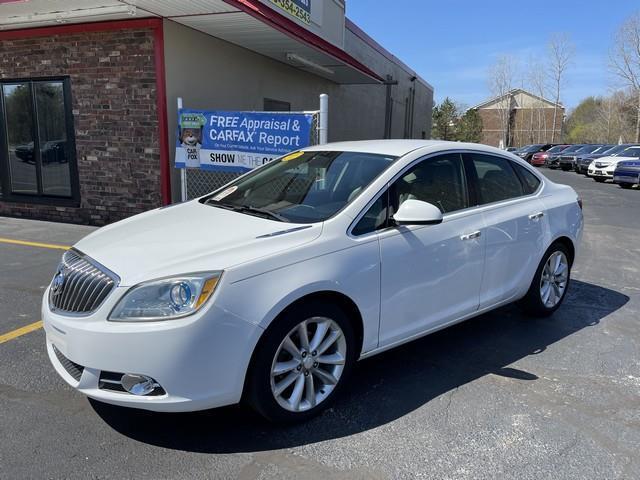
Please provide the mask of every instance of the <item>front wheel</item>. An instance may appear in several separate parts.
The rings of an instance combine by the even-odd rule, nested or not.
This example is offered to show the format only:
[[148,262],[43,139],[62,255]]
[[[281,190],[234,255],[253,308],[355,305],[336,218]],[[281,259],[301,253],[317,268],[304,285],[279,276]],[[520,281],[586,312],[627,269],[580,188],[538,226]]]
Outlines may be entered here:
[[593,177],[594,181],[601,183],[604,183],[605,182],[605,178],[599,177]]
[[630,189],[632,186],[632,184],[628,183],[621,183],[619,184],[621,188],[626,189]]
[[350,373],[356,357],[355,339],[352,325],[343,311],[335,305],[317,302],[309,302],[295,306],[284,313],[267,329],[256,350],[248,379],[247,399],[253,408],[269,420],[277,422],[301,421],[313,416],[326,408],[340,391]]
[[563,301],[570,282],[570,275],[571,265],[569,260],[570,256],[567,248],[562,243],[554,243],[547,251],[543,257],[533,279],[528,292],[521,302],[525,312],[534,316],[545,317],[554,313],[560,306]]

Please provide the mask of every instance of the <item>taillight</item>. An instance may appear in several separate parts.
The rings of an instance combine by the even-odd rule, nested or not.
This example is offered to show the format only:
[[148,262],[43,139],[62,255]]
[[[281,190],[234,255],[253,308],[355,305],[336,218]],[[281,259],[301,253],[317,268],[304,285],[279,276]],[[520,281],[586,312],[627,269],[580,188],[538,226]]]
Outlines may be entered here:
[[579,197],[577,200],[577,202],[581,210],[583,209],[583,202],[581,198]]

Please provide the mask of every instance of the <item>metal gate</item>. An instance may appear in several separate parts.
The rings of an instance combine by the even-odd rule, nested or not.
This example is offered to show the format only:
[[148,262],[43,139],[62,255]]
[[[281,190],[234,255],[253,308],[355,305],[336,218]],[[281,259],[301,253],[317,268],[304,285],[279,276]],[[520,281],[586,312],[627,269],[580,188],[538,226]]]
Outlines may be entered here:
[[[182,170],[182,200],[185,201],[205,195],[229,183],[244,173],[207,171],[202,169],[192,168],[186,168]],[[310,145],[314,145],[326,143],[327,139],[327,126],[328,96],[325,94],[320,95],[320,110],[316,111],[296,112],[290,113],[303,113],[312,115],[312,119]],[[179,101],[179,108],[181,108],[181,102]]]

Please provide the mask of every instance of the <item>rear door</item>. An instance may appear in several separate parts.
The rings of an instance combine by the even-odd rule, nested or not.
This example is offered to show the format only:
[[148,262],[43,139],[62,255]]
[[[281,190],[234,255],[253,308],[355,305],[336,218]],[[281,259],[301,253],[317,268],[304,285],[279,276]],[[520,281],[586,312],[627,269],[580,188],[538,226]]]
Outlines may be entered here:
[[546,215],[545,207],[535,194],[540,185],[540,179],[525,167],[503,157],[482,153],[469,153],[467,157],[467,164],[473,165],[478,200],[486,227],[485,238],[486,258],[480,294],[480,309],[508,301],[521,295],[528,289],[540,259]]

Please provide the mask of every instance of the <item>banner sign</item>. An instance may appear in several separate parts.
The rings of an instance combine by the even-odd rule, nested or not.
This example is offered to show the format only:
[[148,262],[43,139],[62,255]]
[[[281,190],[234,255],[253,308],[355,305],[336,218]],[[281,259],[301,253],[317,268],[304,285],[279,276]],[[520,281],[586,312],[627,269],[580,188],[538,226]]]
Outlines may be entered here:
[[275,5],[306,24],[310,24],[311,18],[311,0],[269,0]]
[[179,109],[178,114],[178,135],[176,141],[176,149],[175,164],[177,168],[200,168],[205,170],[245,172],[294,150],[309,146],[313,114],[299,113],[209,111],[186,109]]

